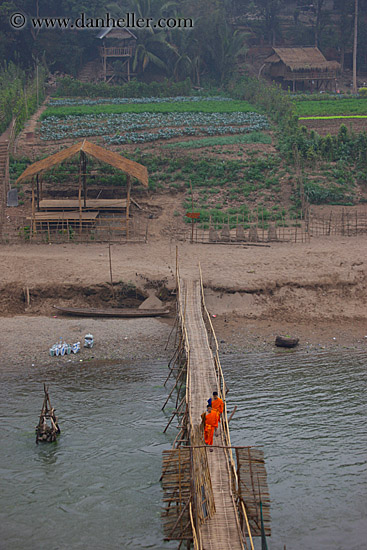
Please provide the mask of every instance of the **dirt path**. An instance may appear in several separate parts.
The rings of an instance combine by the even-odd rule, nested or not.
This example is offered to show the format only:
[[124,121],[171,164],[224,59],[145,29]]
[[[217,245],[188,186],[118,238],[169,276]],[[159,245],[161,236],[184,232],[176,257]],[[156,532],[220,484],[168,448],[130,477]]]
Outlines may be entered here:
[[35,150],[35,146],[38,140],[34,135],[37,125],[39,118],[46,108],[49,97],[47,97],[37,111],[33,114],[27,122],[24,128],[17,137],[14,144],[14,155],[17,155],[20,150],[22,155],[22,156],[26,156],[34,160],[37,155]]

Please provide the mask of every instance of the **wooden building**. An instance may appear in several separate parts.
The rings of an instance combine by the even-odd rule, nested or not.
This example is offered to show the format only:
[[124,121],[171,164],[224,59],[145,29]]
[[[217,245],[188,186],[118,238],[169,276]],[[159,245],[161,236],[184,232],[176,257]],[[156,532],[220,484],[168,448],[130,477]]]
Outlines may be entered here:
[[[79,227],[79,234],[91,225],[95,223],[101,212],[112,211],[118,212],[118,223],[116,227],[110,226],[109,231],[124,231],[127,241],[129,237],[129,230],[131,198],[131,179],[135,177],[144,187],[148,188],[148,172],[146,167],[127,158],[85,140],[58,152],[27,167],[25,171],[18,177],[16,184],[26,181],[31,181],[32,199],[32,211],[30,219],[30,233],[31,237],[46,225],[49,231],[55,224],[58,229],[60,221],[67,226]],[[87,178],[88,174],[87,159],[88,155],[101,163],[106,163],[122,172],[126,177],[126,184],[121,184],[121,199],[89,199],[87,191]],[[55,166],[67,161],[77,156],[78,167],[77,182],[77,198],[73,199],[68,198],[60,200],[47,199],[44,195],[44,185],[47,181],[47,172]],[[93,177],[104,176],[103,168]],[[97,170],[92,171],[96,174]]]
[[109,82],[116,78],[117,72],[114,66],[114,61],[119,60],[121,64],[118,71],[118,77],[123,79],[129,82],[132,75],[131,68],[131,59],[134,53],[137,38],[128,28],[117,28],[109,27],[100,32],[97,37],[103,43],[99,50],[100,56],[102,61],[103,77],[104,81]]
[[328,61],[317,47],[273,47],[273,54],[265,60],[263,67],[265,73],[273,80],[284,83],[289,86],[292,83],[292,90],[296,91],[297,87],[297,83],[302,83],[302,88],[308,88],[312,90],[336,90],[336,77],[340,71],[340,64],[335,61]]

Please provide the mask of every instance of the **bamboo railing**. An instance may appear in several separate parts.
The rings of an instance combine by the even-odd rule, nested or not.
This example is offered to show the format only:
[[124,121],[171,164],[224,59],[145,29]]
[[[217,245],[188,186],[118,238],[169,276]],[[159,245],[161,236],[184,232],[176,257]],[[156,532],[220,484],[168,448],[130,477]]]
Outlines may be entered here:
[[[171,451],[167,451],[162,476],[166,493],[164,501],[171,503],[165,509],[164,516],[166,540],[181,540],[190,538],[196,550],[203,550],[203,541],[207,543],[207,536],[218,536],[218,531],[211,527],[215,525],[216,497],[223,504],[221,497],[225,492],[229,515],[223,518],[221,514],[224,508],[220,508],[218,517],[227,531],[229,517],[232,525],[240,535],[240,545],[248,550],[254,550],[253,535],[259,536],[258,508],[262,501],[266,508],[266,531],[270,534],[269,498],[263,452],[249,447],[232,447],[230,436],[226,404],[226,394],[228,390],[219,358],[219,348],[213,325],[205,303],[204,288],[201,266],[199,265],[200,281],[181,284],[176,247],[176,269],[177,321],[179,328],[180,339],[177,350],[171,360],[175,360],[166,381],[173,372],[177,361],[178,365],[175,385],[167,399],[164,408],[174,389],[181,383],[176,400],[176,408],[167,425],[166,430],[175,415],[182,418],[179,424],[180,432],[176,438]],[[214,373],[210,367],[211,381],[225,404],[221,420],[221,443],[214,446],[223,450],[224,456],[216,455],[214,463],[207,453],[207,446],[204,441],[202,425],[193,423],[192,411],[197,412],[197,401],[190,403],[196,390],[191,387],[192,369],[198,367],[200,375],[206,375],[207,371],[200,373],[200,366],[198,349],[190,350],[190,338],[198,345],[206,346],[213,361]],[[196,325],[200,308],[205,327]],[[180,463],[179,445],[186,455],[186,462]],[[185,394],[181,397],[182,377],[186,379]],[[193,307],[193,317],[186,319],[187,309]],[[195,330],[200,330],[201,338],[195,339]],[[188,453],[190,457],[190,470],[186,470]],[[237,467],[233,454],[232,449],[236,449]],[[203,524],[210,518],[214,519],[214,524],[210,523]],[[227,533],[225,541],[234,542]],[[255,486],[254,474],[257,478],[258,492]],[[206,335],[203,340],[202,329],[206,330]],[[194,372],[195,383],[198,372]],[[186,405],[186,409],[183,413],[182,405]],[[190,497],[187,491],[190,486]]]
[[[201,266],[199,262],[200,283],[202,307],[209,329],[210,337],[209,344],[211,348],[217,375],[218,383],[218,392],[224,403],[224,408],[221,421],[222,421],[222,427],[226,448],[225,450],[228,456],[230,468],[230,472],[232,477],[235,493],[239,494],[239,484],[235,462],[233,456],[231,441],[230,437],[226,403],[226,394],[228,390],[225,381],[224,376],[219,357],[219,346],[211,319],[205,303],[204,290]],[[247,534],[249,538],[251,550],[254,550],[254,546],[249,523],[245,507],[242,501],[241,502],[240,513],[242,513],[246,524]],[[247,547],[247,543],[245,539],[245,543]]]
[[[182,332],[185,352],[186,356],[186,385],[185,392],[186,408],[188,420],[188,432],[190,443],[192,462],[193,486],[193,507],[190,501],[190,517],[193,536],[194,550],[203,550],[203,547],[200,535],[200,527],[206,520],[214,515],[215,511],[215,505],[211,483],[206,451],[202,435],[200,431],[200,426],[194,426],[191,415],[190,400],[191,375],[190,360],[190,346],[186,326],[186,294],[183,298],[180,280],[180,276],[178,263],[176,260],[176,278],[177,300],[178,305],[184,303],[184,311],[179,305],[178,310],[179,323]],[[204,487],[206,510],[206,515],[204,515],[202,506],[203,502],[202,487]],[[197,505],[200,501],[201,506]]]

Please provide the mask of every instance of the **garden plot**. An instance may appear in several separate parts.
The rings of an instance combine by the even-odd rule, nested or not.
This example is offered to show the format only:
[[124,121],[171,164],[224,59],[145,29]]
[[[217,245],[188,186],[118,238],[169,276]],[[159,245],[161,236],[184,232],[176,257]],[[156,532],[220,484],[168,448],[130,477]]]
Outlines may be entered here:
[[293,101],[297,115],[300,117],[326,117],[331,116],[335,117],[340,116],[350,116],[367,115],[367,99],[363,98],[356,98],[329,99],[323,99],[295,100]]
[[299,120],[299,125],[306,126],[309,130],[313,130],[322,136],[326,136],[328,134],[333,135],[333,136],[338,134],[341,125],[343,124],[347,127],[349,131],[358,134],[367,131],[367,118],[363,119],[359,118],[310,118]]
[[107,104],[112,105],[121,105],[158,104],[169,103],[174,104],[208,102],[233,102],[232,98],[217,96],[209,96],[205,97],[199,96],[177,96],[173,97],[154,97],[132,98],[106,98],[92,99],[70,98],[52,98],[47,105],[55,107],[91,105],[103,105]]
[[53,102],[54,107],[49,108],[42,120],[40,130],[40,138],[46,141],[85,138],[93,136],[101,136],[106,144],[113,144],[142,143],[191,136],[216,136],[245,134],[270,129],[266,116],[250,110],[251,106],[245,102],[234,101],[227,98],[210,98],[210,100],[187,101],[188,99],[172,102],[170,98],[156,98],[161,101],[152,104],[150,97],[148,102],[144,104],[141,100],[135,105],[131,100],[126,104],[112,105],[99,103],[93,106],[91,101],[80,103],[68,103],[60,108],[60,101]]
[[315,131],[321,135],[330,134],[335,136],[338,132],[341,124],[345,124],[349,130],[358,133],[362,132],[367,130],[367,99],[363,98],[348,98],[335,96],[335,99],[320,99],[294,100],[295,108],[296,112],[299,117],[299,124]]

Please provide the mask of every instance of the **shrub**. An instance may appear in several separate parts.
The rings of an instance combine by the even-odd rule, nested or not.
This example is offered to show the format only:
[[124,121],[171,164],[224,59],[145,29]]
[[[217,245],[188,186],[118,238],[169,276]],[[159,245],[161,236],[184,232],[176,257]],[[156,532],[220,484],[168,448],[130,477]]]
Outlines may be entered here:
[[[0,70],[0,134],[7,128],[14,117],[16,118],[16,133],[20,132],[24,126],[25,121],[38,109],[37,98],[37,80],[35,76],[28,78],[24,72],[13,64],[9,64],[6,68]],[[43,67],[39,67],[38,74],[38,96],[39,104],[44,100],[44,84],[47,72]]]
[[179,82],[174,82],[166,79],[162,82],[153,82],[148,84],[134,80],[122,85],[112,86],[104,82],[95,84],[93,83],[86,83],[73,79],[70,77],[66,77],[58,81],[57,97],[89,97],[93,98],[102,97],[129,98],[136,97],[148,97],[181,96],[186,96],[192,93],[190,78]]
[[325,187],[311,182],[307,182],[304,186],[304,192],[307,197],[308,201],[312,204],[340,203],[346,199],[345,195],[343,190],[335,186]]

